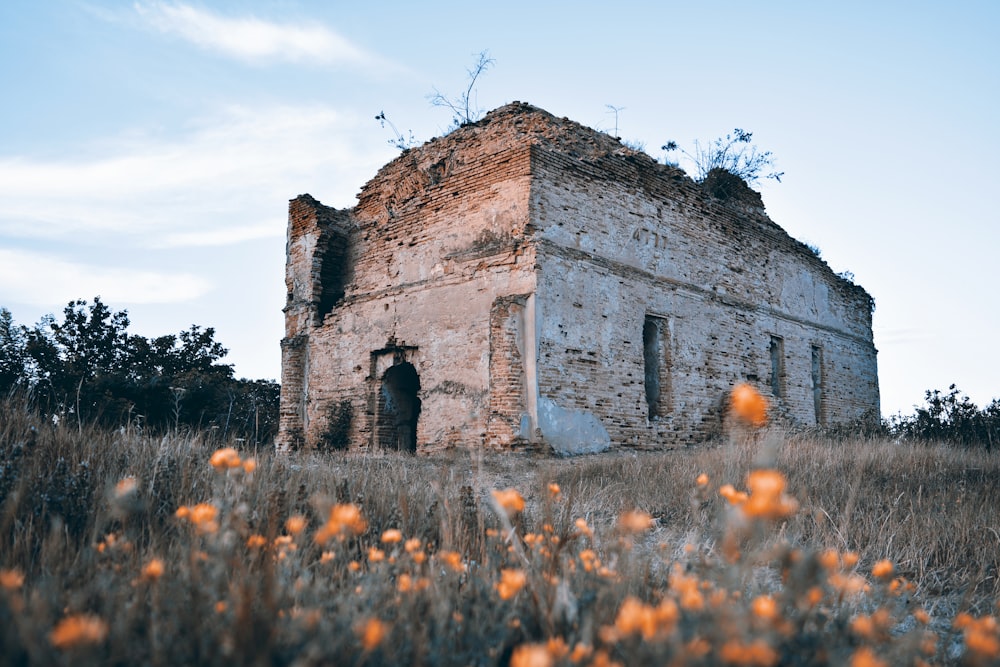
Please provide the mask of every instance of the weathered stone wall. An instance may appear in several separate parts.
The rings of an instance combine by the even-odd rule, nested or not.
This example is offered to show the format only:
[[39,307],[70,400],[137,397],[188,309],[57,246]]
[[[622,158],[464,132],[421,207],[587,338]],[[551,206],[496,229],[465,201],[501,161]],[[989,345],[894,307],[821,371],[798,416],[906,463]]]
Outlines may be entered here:
[[[849,420],[878,410],[876,359],[872,342],[870,296],[834,274],[827,265],[765,217],[759,207],[717,201],[690,180],[673,178],[673,170],[638,156],[608,156],[596,164],[566,158],[563,154],[537,150],[533,156],[532,220],[539,249],[539,397],[599,418],[615,444],[644,447],[696,441],[719,427],[724,396],[734,383],[748,381],[775,398],[776,412],[800,425]],[[646,386],[648,355],[644,354],[643,329],[651,317],[660,331],[657,376],[660,387],[657,414],[651,415]],[[817,419],[812,360],[814,346],[819,355],[820,411]],[[775,365],[770,349],[774,338],[781,349]]]
[[[284,344],[282,441],[314,447],[328,436],[331,416],[347,401],[352,416],[348,440],[363,447],[386,439],[379,426],[382,378],[390,365],[412,363],[420,380],[420,416],[416,438],[422,452],[453,445],[483,444],[489,413],[491,314],[497,301],[535,291],[534,252],[523,240],[528,201],[530,157],[527,146],[509,146],[495,138],[465,146],[460,155],[446,142],[431,143],[390,163],[367,185],[350,217],[352,227],[347,244],[331,233],[328,237],[344,249],[351,277],[329,314],[317,311],[320,300],[310,294],[302,316],[294,309],[286,309],[286,321],[317,322],[312,328],[290,324]],[[298,199],[290,207],[289,284],[321,271],[319,234],[308,225],[300,222]],[[507,376],[497,380],[512,388],[519,380]],[[510,443],[518,434],[510,432],[502,440]]]
[[354,209],[337,212],[304,195],[290,205],[280,446],[349,445],[411,448],[427,451],[453,446],[549,446],[561,453],[597,452],[610,446],[663,447],[696,441],[719,428],[724,397],[735,382],[748,381],[775,398],[776,412],[793,422],[808,424],[847,420],[879,408],[869,294],[843,279],[766,217],[757,194],[723,174],[702,185],[603,134],[515,102],[448,136],[402,154],[365,186]]

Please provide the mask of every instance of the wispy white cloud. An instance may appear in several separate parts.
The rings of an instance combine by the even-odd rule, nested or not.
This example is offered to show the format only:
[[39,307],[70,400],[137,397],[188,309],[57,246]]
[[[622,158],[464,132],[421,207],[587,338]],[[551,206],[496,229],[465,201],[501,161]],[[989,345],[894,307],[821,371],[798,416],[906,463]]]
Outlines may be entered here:
[[141,20],[158,31],[177,36],[201,48],[246,61],[259,62],[274,60],[294,62],[313,62],[323,64],[357,64],[372,63],[377,59],[332,30],[322,25],[314,23],[292,24],[269,21],[254,17],[228,17],[178,2],[143,1],[135,3],[134,7]]
[[358,189],[393,153],[379,138],[374,141],[360,129],[375,125],[368,120],[323,107],[302,108],[282,107],[258,108],[233,107],[200,122],[181,137],[135,137],[107,146],[95,157],[50,161],[0,154],[0,236],[57,239],[64,242],[149,246],[222,245],[268,236],[284,235],[287,200],[306,191],[335,206],[351,206]]
[[204,247],[234,245],[243,242],[269,238],[276,238],[285,235],[285,229],[269,223],[221,229],[211,229],[204,231],[193,231],[174,233],[165,235],[158,245],[165,248],[182,247]]
[[206,279],[187,273],[169,273],[100,266],[76,262],[37,252],[0,249],[0,294],[13,301],[44,306],[65,303],[82,295],[100,294],[107,302],[119,304],[170,303],[182,302],[197,298],[207,293],[212,286]]

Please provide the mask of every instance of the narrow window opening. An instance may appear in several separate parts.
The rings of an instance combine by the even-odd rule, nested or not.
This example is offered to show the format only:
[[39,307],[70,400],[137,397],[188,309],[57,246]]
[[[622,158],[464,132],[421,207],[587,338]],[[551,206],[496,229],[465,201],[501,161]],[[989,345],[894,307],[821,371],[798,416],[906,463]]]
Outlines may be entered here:
[[823,406],[823,379],[822,356],[822,349],[818,346],[813,345],[811,348],[811,371],[813,395],[813,403],[815,418],[815,423],[819,425],[824,423]]
[[783,398],[785,393],[785,376],[784,343],[783,338],[776,336],[771,336],[770,343],[770,354],[771,370],[770,383],[772,395],[778,399]]
[[319,268],[319,289],[317,309],[320,322],[343,299],[348,278],[348,240],[347,235],[336,228],[332,227],[319,238],[323,247],[322,254],[317,257]]
[[661,317],[645,316],[643,328],[643,351],[645,396],[648,412],[648,420],[655,421],[671,412],[670,334],[667,321]]
[[659,377],[660,371],[660,339],[659,328],[654,318],[646,317],[644,322],[643,333],[644,367],[645,395],[648,408],[648,417],[650,421],[654,420],[659,416],[657,411],[660,395],[660,381]]

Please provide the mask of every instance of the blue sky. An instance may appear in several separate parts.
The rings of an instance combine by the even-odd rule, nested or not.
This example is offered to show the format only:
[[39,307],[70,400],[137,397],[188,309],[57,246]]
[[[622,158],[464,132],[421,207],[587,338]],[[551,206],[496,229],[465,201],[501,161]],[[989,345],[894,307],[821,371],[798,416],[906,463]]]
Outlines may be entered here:
[[485,48],[497,61],[478,86],[478,104],[486,110],[519,99],[605,131],[615,127],[608,105],[619,107],[618,129],[624,140],[643,142],[655,158],[665,140],[705,141],[741,126],[775,156],[785,178],[760,186],[768,213],[793,236],[819,247],[834,271],[851,271],[874,297],[883,413],[910,412],[926,390],[956,384],[981,405],[1000,395],[1000,358],[995,349],[1000,313],[995,256],[1000,246],[1000,132],[996,122],[1000,99],[1000,2],[637,2],[371,3],[292,0],[87,2],[75,0],[4,0],[0,7],[0,303],[26,325],[76,299],[100,295],[112,308],[129,310],[135,331],[148,336],[176,332],[193,323],[215,327],[241,377],[279,377],[286,201],[306,191],[331,206],[351,206],[360,187],[396,152],[374,117],[382,110],[401,129],[424,141],[445,131],[450,115],[427,102],[434,87],[453,95],[465,84],[465,70]]

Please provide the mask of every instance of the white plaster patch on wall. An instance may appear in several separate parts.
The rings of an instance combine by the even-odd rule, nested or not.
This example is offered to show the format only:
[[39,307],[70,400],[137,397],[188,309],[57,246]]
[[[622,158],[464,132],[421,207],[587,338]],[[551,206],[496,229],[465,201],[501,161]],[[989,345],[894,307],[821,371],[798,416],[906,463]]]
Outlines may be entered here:
[[558,454],[565,456],[596,453],[608,450],[611,444],[610,435],[597,417],[585,410],[572,410],[563,408],[550,399],[540,395],[538,399],[538,424],[544,440]]

